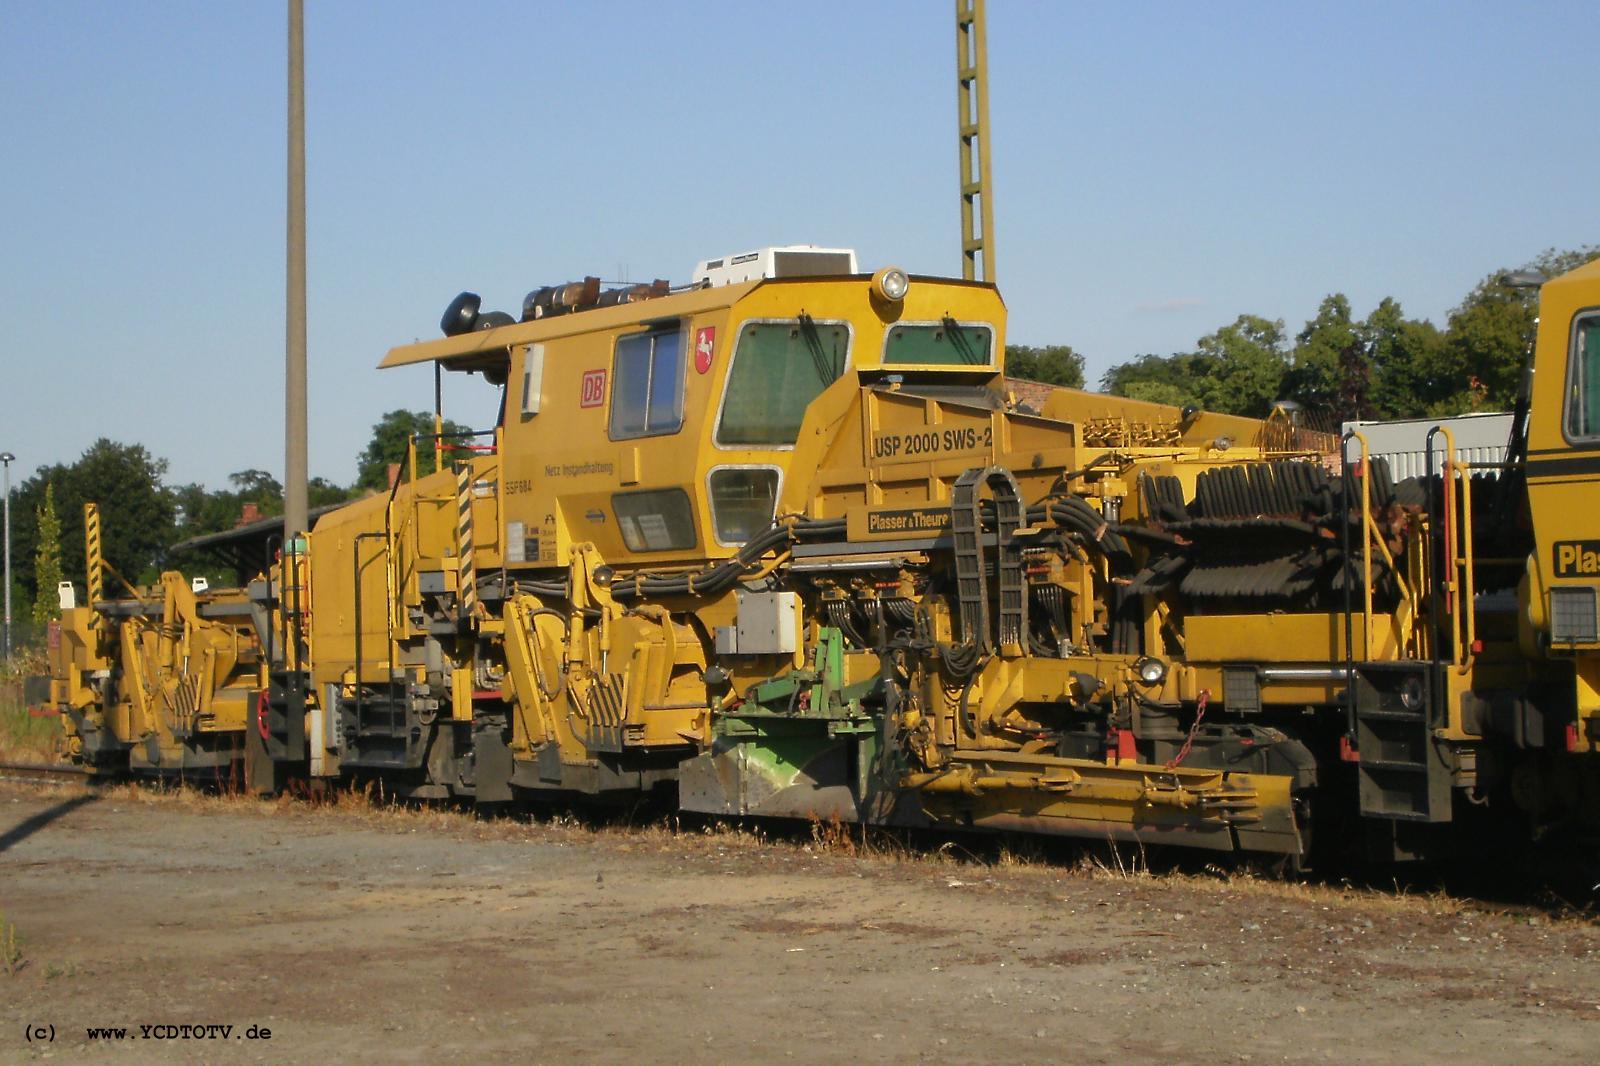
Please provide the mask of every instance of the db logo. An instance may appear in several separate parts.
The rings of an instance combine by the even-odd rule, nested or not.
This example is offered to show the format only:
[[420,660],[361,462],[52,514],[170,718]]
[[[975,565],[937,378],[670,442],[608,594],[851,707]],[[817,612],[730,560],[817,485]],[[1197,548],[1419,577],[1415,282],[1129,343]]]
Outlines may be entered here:
[[598,407],[603,405],[605,396],[606,374],[605,369],[589,370],[582,375],[580,407],[585,408]]
[[695,340],[695,367],[698,373],[705,374],[710,370],[712,364],[716,332],[715,327],[705,327],[697,330]]

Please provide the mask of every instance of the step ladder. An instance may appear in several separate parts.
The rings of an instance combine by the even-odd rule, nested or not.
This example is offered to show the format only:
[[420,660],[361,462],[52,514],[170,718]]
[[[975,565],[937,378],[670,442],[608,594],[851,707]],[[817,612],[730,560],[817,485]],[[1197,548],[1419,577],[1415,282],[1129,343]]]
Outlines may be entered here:
[[307,677],[302,671],[273,668],[269,672],[268,687],[259,699],[257,724],[268,755],[275,761],[297,761],[306,758],[305,711]]
[[1357,736],[1360,811],[1364,816],[1411,822],[1442,822],[1451,820],[1452,769],[1432,734],[1435,726],[1434,667],[1426,663],[1358,663],[1352,678]]

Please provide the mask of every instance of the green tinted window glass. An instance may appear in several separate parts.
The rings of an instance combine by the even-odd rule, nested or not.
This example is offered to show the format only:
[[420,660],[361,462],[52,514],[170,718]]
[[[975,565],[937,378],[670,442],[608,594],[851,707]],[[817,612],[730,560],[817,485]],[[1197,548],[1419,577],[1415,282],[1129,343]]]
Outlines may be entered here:
[[1600,437],[1600,315],[1590,315],[1578,319],[1574,330],[1573,349],[1569,379],[1567,422],[1568,437]]
[[680,488],[613,495],[611,499],[626,547],[633,552],[658,551],[692,548],[696,543],[693,513],[687,494]]
[[807,405],[843,374],[848,359],[849,331],[844,324],[820,323],[804,318],[794,321],[746,323],[739,335],[716,434],[718,444],[756,447],[785,446],[794,444]]
[[992,331],[987,325],[966,325],[947,319],[937,324],[898,324],[888,329],[883,360],[885,364],[964,365],[988,365],[992,363]]
[[777,470],[766,468],[726,468],[713,471],[709,476],[710,500],[717,539],[724,544],[743,544],[770,526],[775,513],[779,475]]

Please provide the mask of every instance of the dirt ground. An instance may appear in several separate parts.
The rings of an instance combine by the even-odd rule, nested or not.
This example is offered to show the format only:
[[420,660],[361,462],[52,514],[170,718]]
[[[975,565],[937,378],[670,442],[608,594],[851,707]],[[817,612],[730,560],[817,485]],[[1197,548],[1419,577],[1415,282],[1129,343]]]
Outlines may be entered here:
[[[295,803],[0,785],[0,929],[14,927],[21,947],[8,955],[0,934],[0,1061],[459,1061],[478,1057],[537,1062],[1325,1062],[1421,1063],[1594,1062],[1600,1055],[1600,928],[1590,920],[1453,899],[1276,883],[1238,876],[1154,876],[1088,863],[1078,867],[849,850],[722,829],[588,828],[573,823],[477,822],[459,813],[315,808]],[[183,1039],[180,1026],[231,1025],[218,1039]],[[124,1040],[88,1039],[88,1026],[129,1026]],[[243,1039],[251,1026],[270,1028],[270,1039]]]

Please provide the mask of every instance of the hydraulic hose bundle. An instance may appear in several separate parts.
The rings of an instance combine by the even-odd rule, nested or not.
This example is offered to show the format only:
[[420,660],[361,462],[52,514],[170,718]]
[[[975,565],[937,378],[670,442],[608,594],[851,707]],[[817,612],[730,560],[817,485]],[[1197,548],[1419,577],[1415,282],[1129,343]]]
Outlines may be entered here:
[[845,523],[843,519],[819,520],[793,518],[778,521],[766,531],[744,544],[734,556],[689,573],[653,575],[644,572],[617,578],[611,587],[612,596],[619,599],[684,595],[717,596],[728,591],[770,552],[786,550],[795,540],[824,538],[844,535]]

